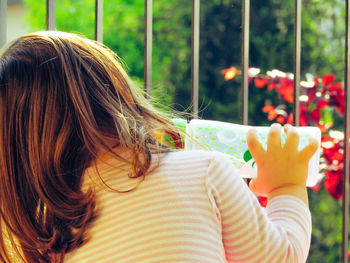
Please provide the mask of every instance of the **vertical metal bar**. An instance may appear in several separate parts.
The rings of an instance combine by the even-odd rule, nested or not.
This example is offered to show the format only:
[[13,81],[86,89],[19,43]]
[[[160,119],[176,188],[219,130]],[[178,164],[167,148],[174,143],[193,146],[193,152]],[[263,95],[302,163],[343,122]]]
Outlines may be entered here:
[[293,109],[294,107],[293,116],[293,121],[295,126],[299,126],[300,107],[299,103],[300,91],[300,78],[301,56],[301,0],[295,0],[295,5],[294,38],[294,100]]
[[191,70],[191,92],[192,118],[198,118],[199,84],[199,48],[200,26],[200,0],[192,0],[192,47]]
[[101,42],[102,44],[103,40],[103,0],[96,0],[95,3],[95,40]]
[[248,77],[249,55],[249,36],[250,4],[250,0],[242,0],[242,28],[241,59],[242,79],[241,83],[242,105],[241,113],[242,115],[242,124],[247,125],[248,123]]
[[49,30],[56,30],[55,20],[55,0],[47,0],[46,3],[46,29]]
[[346,28],[345,51],[345,103],[344,130],[345,135],[344,138],[345,141],[344,146],[343,185],[342,208],[342,243],[341,258],[341,262],[345,263],[349,261],[347,256],[348,250],[348,227],[349,205],[349,146],[350,112],[350,74],[350,38],[349,34],[350,26],[350,9],[349,0],[346,0]]
[[7,0],[0,0],[0,49],[7,41]]
[[145,22],[145,36],[144,43],[145,41],[144,52],[144,86],[145,94],[146,98],[150,100],[151,98],[152,73],[152,18],[152,0],[145,0],[145,16],[144,14]]

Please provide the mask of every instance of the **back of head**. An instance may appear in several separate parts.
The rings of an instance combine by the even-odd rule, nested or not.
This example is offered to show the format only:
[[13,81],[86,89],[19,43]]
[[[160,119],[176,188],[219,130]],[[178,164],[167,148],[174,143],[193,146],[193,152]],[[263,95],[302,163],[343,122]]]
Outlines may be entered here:
[[86,231],[95,216],[94,207],[94,197],[91,191],[85,192],[81,190],[83,173],[101,151],[112,151],[112,146],[123,146],[132,152],[133,177],[144,176],[150,165],[152,153],[170,151],[167,147],[158,144],[153,133],[159,129],[178,137],[176,130],[169,120],[150,106],[139,91],[133,86],[113,52],[97,42],[69,33],[49,31],[30,34],[21,37],[9,45],[0,58],[0,222],[4,230],[0,238],[0,258],[5,262],[11,262],[11,256],[7,248],[11,242],[13,249],[19,247],[18,253],[25,262],[63,262],[64,254],[78,247],[84,242]]

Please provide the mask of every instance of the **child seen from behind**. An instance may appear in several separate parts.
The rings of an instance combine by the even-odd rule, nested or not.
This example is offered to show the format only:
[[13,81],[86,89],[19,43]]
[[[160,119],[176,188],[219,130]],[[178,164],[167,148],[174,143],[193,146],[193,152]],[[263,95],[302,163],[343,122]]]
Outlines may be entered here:
[[[308,206],[306,183],[309,161],[319,146],[314,138],[303,150],[298,151],[299,136],[291,125],[284,126],[287,136],[285,147],[281,146],[281,126],[276,124],[271,127],[268,138],[267,150],[263,149],[254,130],[247,133],[248,146],[258,166],[258,177],[252,181],[249,189],[226,156],[217,152],[208,152],[175,150],[158,142],[156,134],[160,132],[169,134],[179,146],[183,143],[177,128],[167,116],[153,108],[132,83],[113,52],[101,44],[70,33],[48,31],[25,35],[12,42],[3,52],[0,58],[0,222],[2,231],[0,235],[0,259],[4,262],[78,262],[82,263],[143,262],[305,262],[309,251],[311,231],[311,218]],[[267,209],[261,208],[254,193],[269,197]]]

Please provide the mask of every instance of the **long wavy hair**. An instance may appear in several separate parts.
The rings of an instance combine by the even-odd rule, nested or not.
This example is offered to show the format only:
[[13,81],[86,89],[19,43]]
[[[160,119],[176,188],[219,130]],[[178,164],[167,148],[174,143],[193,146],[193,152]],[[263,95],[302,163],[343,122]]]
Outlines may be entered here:
[[83,173],[94,161],[101,152],[113,152],[112,148],[120,146],[129,150],[132,154],[131,160],[126,160],[115,154],[122,161],[129,161],[132,167],[132,177],[144,177],[149,169],[152,161],[152,154],[172,151],[169,147],[157,142],[155,133],[164,132],[171,136],[178,146],[182,144],[179,132],[169,118],[152,107],[139,90],[132,83],[114,53],[100,43],[69,33],[49,31],[29,34],[21,37],[10,44],[0,56],[0,243],[0,260],[4,262],[63,262],[65,254],[83,245],[92,222],[96,217],[94,192],[90,189],[82,191]]

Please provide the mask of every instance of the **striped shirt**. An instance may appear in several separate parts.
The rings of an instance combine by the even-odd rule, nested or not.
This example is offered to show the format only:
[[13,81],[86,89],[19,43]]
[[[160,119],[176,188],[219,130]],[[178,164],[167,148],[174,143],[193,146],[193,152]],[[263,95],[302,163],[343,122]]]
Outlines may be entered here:
[[[230,160],[224,155],[217,152],[185,151],[165,154],[135,190],[127,193],[118,193],[95,181],[97,208],[100,209],[98,218],[91,229],[89,241],[80,248],[66,255],[66,262],[92,263],[171,262],[199,262],[203,263],[238,262],[260,263],[305,262],[309,251],[311,232],[311,215],[306,205],[300,200],[292,196],[277,196],[270,201],[265,209],[260,206],[255,196],[238,174]],[[116,167],[118,161],[111,159],[107,163],[98,165],[98,172],[111,189],[126,190],[137,185],[138,179],[127,178],[128,170]],[[90,177],[96,173],[96,169],[89,168]]]

